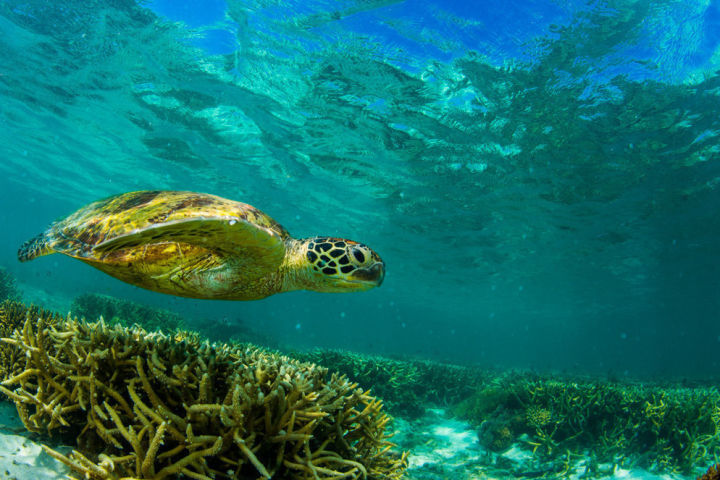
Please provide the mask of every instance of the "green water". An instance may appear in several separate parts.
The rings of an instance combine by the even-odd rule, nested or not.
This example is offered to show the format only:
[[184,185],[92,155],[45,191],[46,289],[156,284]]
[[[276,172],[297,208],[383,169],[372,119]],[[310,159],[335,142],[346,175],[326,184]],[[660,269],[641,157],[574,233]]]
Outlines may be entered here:
[[[582,5],[556,3],[552,14],[527,14],[526,23],[511,22],[512,12],[525,12],[521,4],[487,7],[485,21],[464,17],[438,5],[372,1],[300,4],[289,2],[228,2],[224,18],[210,26],[193,26],[169,20],[134,2],[18,2],[0,2],[0,225],[0,264],[12,271],[29,297],[64,310],[81,293],[97,292],[169,308],[203,322],[244,323],[284,343],[503,366],[657,376],[713,376],[717,366],[720,257],[717,253],[720,113],[715,7],[705,2],[616,2]],[[54,256],[19,265],[15,249],[55,220],[96,199],[125,191],[160,188],[203,191],[250,203],[273,217],[295,236],[330,235],[360,240],[378,251],[388,266],[383,287],[363,294],[340,295],[294,292],[251,303],[215,302],[179,299],[127,286],[69,258]],[[218,29],[233,34],[223,53],[210,51],[199,42]]]

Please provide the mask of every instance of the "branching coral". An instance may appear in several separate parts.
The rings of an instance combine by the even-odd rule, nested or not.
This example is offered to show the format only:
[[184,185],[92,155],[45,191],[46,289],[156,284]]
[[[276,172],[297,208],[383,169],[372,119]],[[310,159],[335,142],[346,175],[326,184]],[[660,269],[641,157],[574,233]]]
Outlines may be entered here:
[[107,326],[103,322],[87,323],[70,319],[50,322],[28,318],[21,329],[3,341],[19,350],[26,360],[23,370],[4,381],[0,390],[15,402],[26,428],[35,431],[61,431],[77,434],[79,448],[68,457],[47,449],[54,456],[88,479],[165,479],[182,475],[195,479],[225,478],[350,479],[399,479],[405,467],[405,456],[393,453],[385,429],[390,418],[383,413],[381,402],[344,377],[328,373],[326,369],[253,348],[199,342],[193,336],[180,341],[160,333],[149,333],[138,327]]
[[127,300],[91,293],[81,295],[75,298],[71,306],[71,310],[74,315],[91,321],[95,321],[102,317],[109,323],[120,323],[126,326],[137,324],[147,330],[161,330],[167,333],[184,327],[185,322],[181,315],[171,311],[151,307]]
[[706,473],[701,476],[696,479],[698,480],[720,480],[720,464],[710,466]]
[[536,456],[551,462],[566,454],[580,454],[590,446],[598,462],[623,463],[629,456],[641,466],[657,472],[679,471],[687,473],[699,464],[705,463],[720,454],[720,394],[715,388],[692,388],[644,383],[619,383],[575,378],[539,377],[535,375],[507,374],[499,376],[455,408],[456,413],[480,425],[490,418],[508,423],[517,435],[524,434],[528,436],[526,442]]
[[16,281],[14,277],[4,268],[0,266],[0,301],[7,300],[18,300],[20,297],[20,293],[17,287]]
[[485,374],[479,369],[419,360],[401,360],[341,351],[316,349],[309,352],[295,353],[294,356],[319,364],[341,373],[361,384],[373,386],[373,392],[383,398],[391,411],[411,417],[421,415],[427,402],[445,404],[457,402],[469,394],[482,383]]
[[[28,318],[35,319],[42,318],[44,322],[51,323],[60,320],[59,316],[36,307],[27,308],[21,303],[9,300],[0,303],[0,338],[11,336],[15,330],[22,327]],[[0,381],[11,375],[18,373],[24,368],[25,358],[21,351],[16,348],[5,343],[0,343]]]
[[535,428],[541,428],[549,424],[552,419],[552,415],[550,411],[544,408],[536,406],[531,406],[526,410],[525,415],[526,421],[529,426]]

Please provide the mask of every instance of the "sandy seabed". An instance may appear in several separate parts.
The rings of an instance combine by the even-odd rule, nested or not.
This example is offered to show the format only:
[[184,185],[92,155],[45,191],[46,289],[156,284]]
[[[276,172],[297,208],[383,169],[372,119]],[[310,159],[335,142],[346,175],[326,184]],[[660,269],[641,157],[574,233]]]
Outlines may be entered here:
[[[0,401],[0,480],[55,480],[66,479],[70,471],[66,466],[46,454],[42,449],[39,442],[33,439],[34,435],[27,431],[18,417],[15,405],[7,401]],[[64,453],[70,451],[68,447],[58,449]]]
[[[423,417],[412,421],[396,418],[394,425],[396,433],[392,440],[397,444],[400,449],[409,451],[407,480],[489,480],[538,478],[542,476],[540,472],[525,472],[522,476],[512,472],[522,471],[522,465],[531,463],[532,451],[517,444],[502,454],[493,453],[486,450],[479,444],[476,429],[466,422],[454,419],[444,409],[428,409]],[[606,469],[612,473],[602,477],[594,477],[606,480],[694,480],[696,476],[688,477],[677,475],[657,475],[641,469],[614,469],[608,465]],[[564,479],[580,480],[585,472],[584,462],[580,461],[573,465],[573,472]],[[551,474],[542,478],[554,478]]]

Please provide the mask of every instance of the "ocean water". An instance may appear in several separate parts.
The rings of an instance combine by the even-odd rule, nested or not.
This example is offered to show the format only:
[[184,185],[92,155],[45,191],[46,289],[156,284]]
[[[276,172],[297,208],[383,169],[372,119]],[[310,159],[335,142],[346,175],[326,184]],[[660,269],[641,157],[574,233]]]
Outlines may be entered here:
[[[233,0],[79,1],[2,0],[0,12],[0,264],[14,275],[27,299],[63,311],[82,293],[100,293],[172,310],[200,322],[222,326],[241,323],[293,348],[320,347],[499,368],[515,368],[653,379],[717,379],[720,338],[720,215],[720,3],[706,0],[530,1],[479,2],[358,0],[354,1]],[[254,302],[203,301],[179,298],[137,289],[65,256],[55,255],[20,264],[16,248],[53,222],[93,200],[142,188],[203,191],[252,204],[278,221],[296,238],[328,234],[369,244],[386,261],[387,275],[381,288],[355,294],[285,293]]]
[[[189,315],[242,320],[291,342],[495,365],[680,376],[716,373],[720,298],[718,129],[720,124],[717,71],[720,12],[715,2],[507,2],[472,6],[461,2],[167,2],[1,2],[0,7],[0,193],[2,226],[0,262],[27,286],[49,292],[59,303],[89,290],[178,309]],[[53,221],[94,200],[125,191],[159,188],[208,192],[252,204],[283,224],[294,236],[331,235],[360,240],[375,249],[388,264],[382,288],[355,296],[291,292],[253,303],[187,301],[131,288],[71,259],[55,256],[20,265],[15,258],[17,247]]]

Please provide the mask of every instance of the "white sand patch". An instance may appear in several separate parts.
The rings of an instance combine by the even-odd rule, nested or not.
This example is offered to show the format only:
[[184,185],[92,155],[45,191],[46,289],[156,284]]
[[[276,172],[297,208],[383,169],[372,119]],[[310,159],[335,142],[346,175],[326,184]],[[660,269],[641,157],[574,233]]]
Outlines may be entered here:
[[[520,441],[502,454],[489,452],[481,447],[477,438],[477,429],[468,423],[454,419],[443,409],[429,409],[423,417],[412,421],[396,418],[395,425],[396,434],[393,439],[400,449],[409,451],[407,480],[483,480],[527,478],[525,474],[532,476],[539,473],[527,465],[534,465],[532,451]],[[611,465],[602,465],[602,471],[607,471],[608,475],[597,477],[603,480],[692,480],[697,476],[663,475],[653,474],[641,469],[624,469],[618,468],[613,471]],[[572,480],[584,479],[586,458],[574,464],[575,472],[567,477]]]
[[519,444],[514,444],[510,449],[503,453],[503,456],[515,462],[520,463],[528,461],[532,458],[532,453],[529,449],[521,448]]
[[[0,404],[0,478],[11,480],[55,480],[66,479],[70,471],[66,466],[49,456],[41,449],[40,444],[28,438],[26,431],[19,419],[14,405],[3,400]],[[61,449],[65,454],[65,449]]]
[[[696,476],[685,477],[677,475],[671,475],[667,474],[659,475],[638,469],[629,470],[620,468],[616,470],[612,476],[606,478],[614,480],[669,480],[694,479]],[[578,478],[576,475],[571,478]]]
[[424,417],[411,421],[396,419],[395,425],[397,433],[393,440],[402,449],[410,451],[408,459],[409,471],[408,479],[447,479],[480,478],[472,475],[477,472],[477,458],[480,451],[476,433],[468,423],[449,418],[444,410],[438,409],[429,409]]

